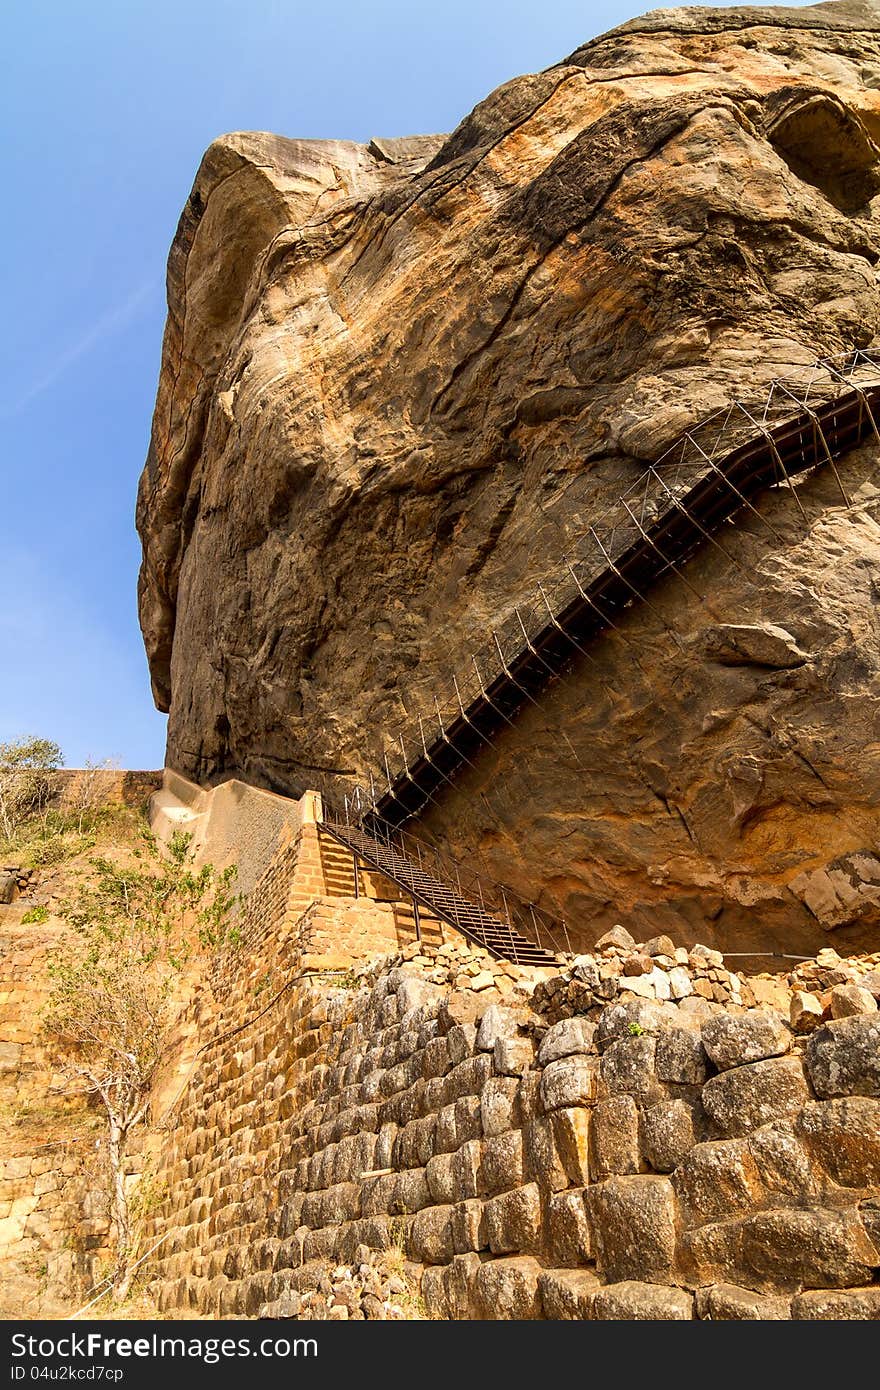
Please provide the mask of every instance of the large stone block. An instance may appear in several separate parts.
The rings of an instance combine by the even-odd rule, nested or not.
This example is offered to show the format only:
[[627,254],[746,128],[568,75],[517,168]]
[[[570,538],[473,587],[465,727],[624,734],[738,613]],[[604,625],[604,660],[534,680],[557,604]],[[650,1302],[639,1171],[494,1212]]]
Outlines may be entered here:
[[696,1296],[697,1316],[705,1320],[787,1320],[790,1315],[790,1300],[786,1297],[763,1294],[733,1284],[721,1283],[698,1290]]
[[430,1266],[423,1271],[420,1283],[420,1294],[427,1316],[433,1320],[446,1320],[452,1317],[446,1291],[446,1266]]
[[815,1196],[826,1183],[821,1168],[815,1163],[803,1138],[798,1130],[798,1115],[791,1119],[774,1121],[755,1130],[748,1137],[748,1147],[756,1165],[762,1182],[769,1193],[781,1194],[798,1199]]
[[686,1225],[695,1226],[729,1219],[754,1208],[763,1196],[764,1189],[757,1166],[744,1138],[697,1144],[676,1168],[672,1181]]
[[570,1180],[558,1151],[551,1115],[534,1117],[523,1124],[524,1150],[526,1176],[537,1181],[545,1190],[558,1191],[570,1186]]
[[795,1114],[811,1097],[800,1057],[782,1056],[736,1067],[710,1079],[703,1088],[702,1097],[703,1107],[718,1131],[724,1136],[741,1136],[769,1122]]
[[449,1058],[452,1066],[456,1066],[467,1058],[473,1055],[476,1045],[476,1025],[472,1022],[452,1025],[447,1035]]
[[542,1268],[535,1259],[528,1255],[487,1261],[476,1271],[475,1284],[476,1296],[483,1318],[490,1319],[534,1320],[543,1316],[538,1283]]
[[690,1320],[694,1317],[692,1296],[683,1289],[631,1280],[599,1287],[592,1296],[590,1316],[593,1320]]
[[504,1133],[484,1140],[482,1147],[482,1179],[485,1192],[492,1195],[523,1185],[524,1175],[523,1137],[521,1130],[509,1130]]
[[453,1157],[453,1179],[455,1196],[459,1199],[474,1198],[483,1194],[482,1164],[482,1145],[480,1140],[470,1140],[461,1146]]
[[595,1273],[586,1270],[558,1269],[545,1269],[539,1277],[539,1286],[545,1318],[556,1320],[585,1320],[591,1316],[592,1302],[595,1292],[601,1287]]
[[854,983],[835,985],[831,991],[830,1006],[832,1020],[867,1013],[877,1012],[877,1003],[870,991]]
[[595,1050],[594,1043],[596,1025],[583,1017],[576,1016],[562,1020],[551,1027],[544,1036],[538,1052],[538,1064],[543,1066],[567,1056],[575,1054],[587,1054]]
[[450,1153],[437,1154],[427,1162],[426,1169],[426,1178],[432,1201],[440,1205],[455,1201],[457,1196],[455,1188],[454,1155]]
[[451,1056],[449,1035],[435,1038],[428,1042],[423,1055],[422,1076],[427,1080],[444,1076],[454,1063]]
[[559,1265],[582,1265],[592,1258],[592,1240],[584,1202],[584,1187],[551,1194],[547,1204],[548,1218],[547,1240],[552,1260]]
[[431,1204],[431,1197],[424,1168],[402,1171],[395,1175],[392,1205],[389,1209],[389,1215],[412,1214]]
[[842,1287],[867,1284],[880,1261],[880,1253],[869,1239],[855,1209],[829,1210],[816,1208],[809,1210],[787,1209],[755,1214],[742,1222],[741,1253],[742,1266],[766,1287],[784,1290],[804,1287]]
[[813,1087],[820,1098],[856,1095],[880,1097],[880,1014],[874,1013],[843,1018],[829,1023],[812,1034],[806,1046],[806,1067]]
[[590,1177],[594,1182],[615,1174],[619,1175],[634,1174],[640,1172],[639,1112],[635,1100],[629,1095],[619,1095],[597,1103],[593,1110],[590,1134]]
[[524,1021],[524,1011],[503,1006],[493,1003],[483,1015],[478,1028],[476,1038],[476,1045],[479,1050],[493,1053],[496,1041],[503,1038],[512,1038],[517,1036],[520,1024]]
[[850,1288],[845,1291],[831,1290],[811,1290],[798,1295],[792,1300],[791,1317],[798,1320],[880,1320],[880,1284],[862,1288]]
[[434,1154],[435,1144],[436,1118],[431,1115],[408,1122],[398,1133],[394,1149],[393,1162],[394,1166],[402,1168],[424,1167]]
[[538,1250],[541,1244],[542,1216],[540,1192],[536,1183],[506,1192],[486,1202],[483,1210],[489,1247],[494,1253],[501,1254],[511,1252],[532,1252]]
[[648,1282],[664,1283],[671,1280],[675,1261],[675,1198],[671,1182],[666,1177],[639,1175],[610,1178],[587,1191],[585,1200],[599,1271],[611,1282],[639,1278]]
[[409,1252],[417,1260],[425,1264],[447,1264],[453,1258],[454,1250],[452,1223],[454,1207],[450,1205],[426,1207],[415,1216],[409,1233]]
[[644,1110],[640,1117],[640,1145],[642,1159],[657,1172],[673,1172],[694,1146],[696,1140],[693,1107],[682,1100],[677,1100],[662,1101]]
[[692,1085],[703,1085],[708,1074],[707,1058],[700,1034],[696,1029],[677,1026],[662,1029],[657,1037],[655,1052],[655,1069],[658,1080],[669,1083]]
[[860,1096],[807,1103],[798,1118],[797,1127],[813,1155],[835,1182],[845,1187],[867,1188],[880,1185],[880,1099]]
[[551,1111],[557,1108],[590,1104],[596,1099],[599,1068],[599,1059],[573,1055],[551,1062],[544,1070],[540,1085],[541,1098],[545,1111]]
[[534,1044],[529,1037],[499,1037],[494,1044],[493,1059],[495,1071],[504,1076],[517,1077],[526,1072],[534,1063]]
[[469,1094],[459,1098],[456,1102],[454,1107],[456,1148],[469,1140],[482,1138],[481,1103],[479,1095]]
[[600,1047],[604,1048],[616,1040],[631,1036],[633,1027],[643,1034],[657,1033],[665,1026],[674,1026],[678,1021],[678,1011],[673,1004],[653,1000],[636,998],[611,1004],[602,1011],[597,1024],[596,1041]]
[[476,1281],[482,1262],[476,1253],[458,1253],[444,1272],[444,1285],[448,1312],[446,1316],[458,1320],[470,1320],[483,1315],[482,1306],[477,1295]]
[[452,1153],[458,1148],[455,1101],[444,1106],[438,1113],[435,1134],[435,1148],[438,1153]]
[[490,1077],[484,1085],[480,1098],[481,1123],[483,1134],[487,1137],[498,1135],[511,1128],[513,1123],[514,1108],[518,1086],[516,1079],[505,1075]]
[[606,1095],[629,1095],[635,1097],[643,1104],[653,1103],[665,1097],[665,1088],[658,1082],[655,1069],[655,1056],[656,1040],[653,1035],[623,1037],[612,1043],[602,1056],[601,1065],[602,1089]]
[[721,1011],[705,1022],[702,1028],[703,1045],[711,1061],[720,1071],[782,1055],[790,1050],[792,1032],[779,1015],[768,1009],[752,1009],[738,1015]]
[[583,1107],[571,1107],[553,1111],[550,1118],[556,1153],[571,1184],[582,1186],[589,1182],[589,1149],[591,1118],[591,1111]]
[[483,1211],[483,1203],[478,1198],[457,1202],[454,1208],[452,1220],[452,1232],[453,1244],[456,1255],[488,1249],[488,1236]]

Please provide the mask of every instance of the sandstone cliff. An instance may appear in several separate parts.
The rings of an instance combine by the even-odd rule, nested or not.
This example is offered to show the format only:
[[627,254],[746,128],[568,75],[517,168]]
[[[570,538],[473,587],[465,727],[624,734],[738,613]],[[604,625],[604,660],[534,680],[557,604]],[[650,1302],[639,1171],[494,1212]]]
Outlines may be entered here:
[[[880,61],[880,18],[874,5],[831,4],[802,9],[658,11],[585,45],[554,69],[507,83],[478,106],[451,136],[355,145],[238,133],[207,151],[169,259],[169,315],[152,442],[137,509],[145,549],[139,601],[158,704],[170,711],[168,764],[205,782],[234,774],[281,791],[300,791],[329,771],[362,771],[378,762],[383,738],[579,534],[587,521],[686,427],[735,396],[759,396],[769,378],[827,353],[872,344],[880,333]],[[878,904],[877,632],[874,611],[879,539],[870,447],[847,460],[850,512],[822,477],[807,486],[808,526],[788,498],[769,499],[778,539],[750,522],[728,544],[734,562],[711,550],[698,561],[702,606],[680,582],[637,610],[540,710],[531,710],[429,818],[452,848],[566,913],[589,936],[615,918],[663,924],[683,939],[816,944],[824,926],[872,925]]]

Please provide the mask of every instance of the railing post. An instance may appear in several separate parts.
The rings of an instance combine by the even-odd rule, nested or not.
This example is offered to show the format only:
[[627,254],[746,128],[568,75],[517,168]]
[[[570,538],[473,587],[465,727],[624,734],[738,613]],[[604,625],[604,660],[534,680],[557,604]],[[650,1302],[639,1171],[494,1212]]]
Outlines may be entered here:
[[571,944],[567,926],[566,919],[562,918],[561,923],[566,943],[567,951],[568,954],[572,954]]
[[516,946],[515,935],[512,928],[511,917],[504,889],[504,887],[500,885],[501,896],[504,908],[504,918],[507,928],[511,952],[514,958],[514,962],[518,964],[518,954]]
[[416,938],[420,943],[422,939],[419,904],[414,896],[412,900]]
[[537,945],[542,946],[542,942],[541,929],[535,915],[534,905],[531,902],[528,904],[531,917]]
[[354,878],[354,896],[356,900],[359,899],[359,872],[358,857],[354,850],[352,853]]

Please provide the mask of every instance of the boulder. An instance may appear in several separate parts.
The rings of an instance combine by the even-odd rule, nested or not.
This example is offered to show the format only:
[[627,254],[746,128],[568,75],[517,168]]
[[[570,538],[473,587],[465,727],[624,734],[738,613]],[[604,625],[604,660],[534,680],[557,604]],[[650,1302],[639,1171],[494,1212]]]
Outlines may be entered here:
[[807,1103],[798,1117],[797,1126],[815,1160],[822,1165],[833,1181],[841,1186],[859,1188],[880,1187],[880,1100],[861,1096]]
[[490,1260],[480,1265],[474,1277],[475,1295],[483,1317],[487,1319],[511,1320],[538,1319],[543,1315],[538,1284],[542,1268],[534,1258],[525,1255],[507,1258]]
[[812,1097],[804,1075],[804,1068],[799,1056],[776,1057],[734,1068],[710,1079],[703,1088],[702,1101],[704,1109],[720,1134],[727,1137],[744,1135],[773,1120],[795,1114]]
[[880,1097],[880,1013],[856,1015],[829,1022],[810,1037],[806,1049],[806,1068],[815,1093],[822,1098],[851,1095]]
[[791,1031],[779,1016],[769,1009],[752,1009],[741,1015],[720,1012],[705,1023],[702,1029],[703,1045],[712,1063],[721,1071],[782,1055],[790,1050],[791,1042]]
[[574,1055],[551,1062],[544,1070],[540,1085],[541,1100],[547,1112],[562,1107],[591,1104],[596,1099],[599,1070],[598,1058],[590,1058]]
[[560,1268],[544,1270],[538,1279],[545,1318],[557,1320],[583,1320],[590,1317],[594,1293],[601,1287],[595,1274],[590,1271]]
[[[473,651],[488,682],[502,671],[491,630],[511,657],[519,621],[546,623],[534,581],[549,571],[571,587],[560,556],[569,544],[593,562],[585,520],[603,514],[686,431],[736,398],[760,408],[772,378],[878,337],[880,296],[874,273],[877,29],[874,6],[769,10],[759,26],[736,11],[681,11],[597,37],[546,71],[514,78],[479,103],[448,137],[360,142],[237,132],[214,141],[199,167],[168,257],[168,313],[150,451],[139,489],[137,521],[144,548],[138,600],[156,702],[169,713],[167,764],[205,786],[235,778],[297,796],[323,777],[329,794],[381,767],[381,748],[401,737],[412,758],[459,712],[448,671],[473,677]],[[626,641],[610,640],[538,696],[540,716],[514,716],[501,743],[478,750],[480,797],[444,783],[431,807],[431,832],[453,855],[500,881],[528,884],[550,911],[582,924],[576,951],[610,926],[627,951],[648,934],[688,940],[701,920],[715,945],[819,942],[816,895],[789,892],[789,879],[824,869],[842,911],[867,937],[880,911],[870,854],[859,849],[842,868],[831,863],[828,818],[864,825],[865,850],[878,841],[878,758],[870,740],[878,670],[870,575],[877,562],[877,497],[865,491],[843,515],[832,470],[818,468],[808,481],[815,526],[803,527],[788,489],[767,490],[769,528],[733,521],[723,549],[703,546],[694,560],[700,589],[737,621],[708,623],[674,575],[626,613]],[[850,493],[867,483],[868,465],[859,450],[836,465]],[[682,211],[706,234],[682,246]],[[677,640],[657,640],[658,612]]]
[[857,1015],[875,1013],[878,1007],[876,1000],[870,991],[854,983],[836,985],[831,989],[830,1006],[832,1019],[839,1019]]
[[626,951],[633,951],[637,945],[635,939],[630,932],[620,925],[615,925],[595,941],[594,951],[599,952],[608,947],[617,947]]
[[575,1016],[560,1021],[549,1029],[542,1040],[538,1053],[538,1064],[544,1066],[563,1057],[575,1054],[587,1054],[594,1050],[595,1024],[580,1016]]
[[632,1280],[601,1286],[593,1295],[590,1307],[590,1317],[594,1320],[690,1320],[694,1317],[692,1296],[683,1289]]
[[598,1269],[608,1283],[639,1278],[652,1282],[662,1283],[671,1279],[675,1265],[676,1215],[674,1190],[668,1178],[656,1176],[639,1175],[610,1178],[587,1189],[585,1198]]
[[642,1158],[648,1166],[658,1172],[669,1173],[676,1169],[693,1147],[696,1141],[693,1107],[683,1100],[675,1099],[653,1104],[641,1112],[639,1141]]
[[787,1320],[790,1316],[791,1300],[785,1297],[763,1294],[731,1284],[721,1283],[697,1291],[696,1299],[697,1313],[702,1320]]

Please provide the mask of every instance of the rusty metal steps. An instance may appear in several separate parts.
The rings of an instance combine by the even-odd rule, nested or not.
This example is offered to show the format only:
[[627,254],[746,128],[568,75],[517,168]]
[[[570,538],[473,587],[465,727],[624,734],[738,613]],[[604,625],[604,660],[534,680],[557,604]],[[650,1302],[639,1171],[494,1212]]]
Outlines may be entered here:
[[554,954],[530,940],[504,919],[494,915],[435,876],[426,872],[398,848],[360,829],[325,815],[320,828],[366,863],[393,881],[424,908],[497,957],[525,965],[555,965],[556,958]]

